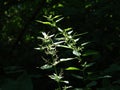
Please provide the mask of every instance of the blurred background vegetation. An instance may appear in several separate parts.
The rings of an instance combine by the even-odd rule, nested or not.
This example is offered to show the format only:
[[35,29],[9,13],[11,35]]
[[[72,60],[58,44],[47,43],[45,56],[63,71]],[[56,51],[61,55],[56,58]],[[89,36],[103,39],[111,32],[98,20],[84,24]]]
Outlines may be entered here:
[[[120,1],[114,0],[0,0],[0,87],[3,90],[17,90],[19,87],[19,90],[54,90],[54,82],[49,80],[47,76],[50,72],[37,69],[36,67],[41,66],[43,63],[41,56],[43,55],[38,51],[34,50],[34,49],[40,41],[36,39],[40,34],[41,31],[49,32],[50,30],[54,33],[55,31],[48,27],[36,22],[36,20],[45,20],[43,15],[49,16],[47,15],[61,15],[65,18],[58,25],[63,28],[72,27],[75,32],[79,33],[83,33],[88,32],[80,38],[83,43],[87,41],[91,42],[85,49],[86,52],[91,53],[95,52],[95,54],[89,55],[83,58],[83,59],[97,63],[91,68],[95,73],[99,73],[101,74],[106,73],[114,76],[108,80],[98,80],[99,85],[93,88],[101,88],[99,90],[120,90],[119,84],[120,84],[120,55],[120,11],[119,13],[120,5]],[[76,84],[80,81],[73,78],[70,81],[74,83],[74,87],[80,87]],[[80,90],[79,88],[74,90]],[[97,89],[92,89],[95,90]]]

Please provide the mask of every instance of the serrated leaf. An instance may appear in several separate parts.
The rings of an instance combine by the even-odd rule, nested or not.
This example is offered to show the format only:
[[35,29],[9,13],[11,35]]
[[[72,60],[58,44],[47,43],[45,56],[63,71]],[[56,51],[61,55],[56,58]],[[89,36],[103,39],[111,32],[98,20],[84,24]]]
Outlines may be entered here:
[[81,70],[79,68],[75,67],[69,67],[64,70]]

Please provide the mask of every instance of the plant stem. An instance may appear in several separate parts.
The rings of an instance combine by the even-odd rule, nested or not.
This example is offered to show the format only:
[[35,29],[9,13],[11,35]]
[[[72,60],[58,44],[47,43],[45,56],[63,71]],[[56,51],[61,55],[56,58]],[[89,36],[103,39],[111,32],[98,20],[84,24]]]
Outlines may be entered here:
[[[57,83],[58,85],[58,89],[61,90],[62,90],[60,84],[59,80]],[[58,75],[57,69],[55,65],[54,67],[54,70],[57,75]]]

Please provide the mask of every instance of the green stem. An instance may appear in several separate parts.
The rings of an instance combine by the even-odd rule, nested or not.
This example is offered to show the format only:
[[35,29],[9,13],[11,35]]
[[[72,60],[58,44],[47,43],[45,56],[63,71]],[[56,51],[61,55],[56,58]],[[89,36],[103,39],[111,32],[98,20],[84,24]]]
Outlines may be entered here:
[[[60,84],[60,82],[57,82],[58,86],[58,89],[61,90],[62,90]],[[54,66],[54,70],[57,75],[58,75],[58,73],[56,67],[57,66]]]

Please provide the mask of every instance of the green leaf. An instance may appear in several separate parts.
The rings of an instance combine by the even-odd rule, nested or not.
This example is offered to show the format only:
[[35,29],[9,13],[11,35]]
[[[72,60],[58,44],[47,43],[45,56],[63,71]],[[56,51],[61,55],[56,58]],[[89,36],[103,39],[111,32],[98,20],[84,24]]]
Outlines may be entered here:
[[52,15],[47,16],[43,15],[43,17],[47,19],[49,21],[52,17]]
[[58,41],[60,42],[56,42],[53,44],[58,45],[64,43],[66,41]]
[[33,48],[36,50],[41,50],[41,48]]
[[63,77],[60,75],[58,75],[54,73],[53,75],[49,75],[50,78],[58,82],[60,82]]
[[80,56],[82,54],[77,51],[73,50],[73,54],[77,56]]
[[81,46],[84,46],[90,43],[91,42],[84,42],[86,43],[82,43]]
[[56,15],[56,16],[51,19],[55,19],[61,17],[61,15]]
[[64,70],[81,70],[79,68],[75,67],[69,67]]
[[55,21],[56,23],[62,20],[64,17],[61,18]]
[[90,82],[88,85],[87,83],[87,87],[90,87],[98,85],[97,84],[97,82],[95,81]]
[[82,56],[87,56],[94,55],[98,55],[98,52],[96,51],[89,50],[91,51],[86,51],[85,54],[84,52]]
[[48,35],[44,32],[42,32],[42,34],[46,40],[48,37]]
[[55,24],[53,24],[50,22],[45,22],[37,20],[36,21],[38,22],[46,25],[55,26]]
[[108,75],[103,76],[97,77],[100,79],[108,78],[112,78],[112,76]]
[[78,79],[83,79],[83,76],[78,75],[74,74],[72,74],[72,76]]
[[73,28],[67,28],[63,30],[68,31],[72,29]]
[[76,58],[63,58],[59,60],[62,62],[67,61],[75,59]]
[[79,41],[80,38],[76,38],[78,39],[74,39],[75,42]]
[[72,34],[73,32],[73,30],[72,30],[68,32],[68,34]]
[[57,27],[58,31],[63,32],[63,30],[62,29],[58,27],[58,29]]
[[90,63],[86,65],[86,67],[90,67],[94,65],[96,63]]
[[56,45],[57,47],[61,47],[71,49],[70,47],[63,45]]
[[43,70],[52,68],[54,66],[47,64],[44,65],[39,68],[43,69]]

